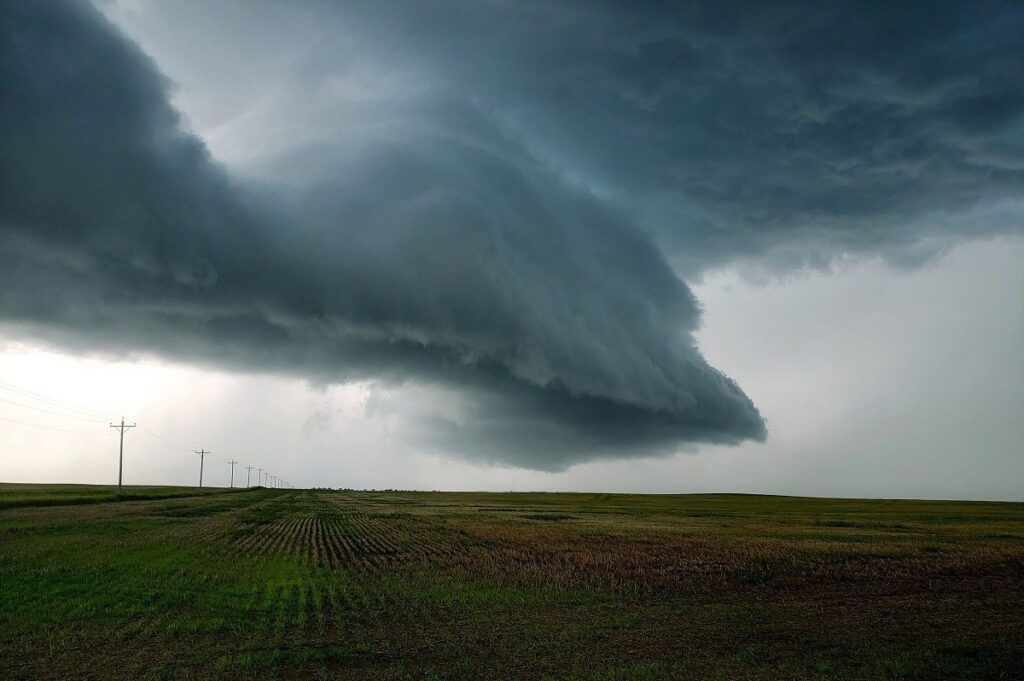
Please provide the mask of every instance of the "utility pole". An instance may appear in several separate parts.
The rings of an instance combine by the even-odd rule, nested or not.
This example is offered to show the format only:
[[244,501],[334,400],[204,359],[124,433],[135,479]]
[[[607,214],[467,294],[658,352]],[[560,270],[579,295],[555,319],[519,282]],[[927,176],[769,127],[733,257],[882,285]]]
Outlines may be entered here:
[[232,460],[228,462],[230,464],[231,468],[230,488],[233,488],[233,472],[234,466],[238,463],[236,460]]
[[252,465],[248,465],[246,468],[247,472],[247,481],[246,488],[250,487],[250,477],[251,471],[253,467]]
[[203,466],[205,455],[211,453],[210,451],[203,449],[193,452],[200,455],[201,460],[201,464],[199,482],[199,487],[202,487],[203,470]]
[[123,454],[123,443],[125,430],[131,428],[136,427],[136,424],[126,425],[123,416],[120,425],[114,424],[110,424],[110,428],[118,429],[120,433],[119,462],[118,485],[118,494],[120,494],[122,489]]
[[263,468],[257,468],[258,472],[258,475],[257,486],[262,486],[263,474]]

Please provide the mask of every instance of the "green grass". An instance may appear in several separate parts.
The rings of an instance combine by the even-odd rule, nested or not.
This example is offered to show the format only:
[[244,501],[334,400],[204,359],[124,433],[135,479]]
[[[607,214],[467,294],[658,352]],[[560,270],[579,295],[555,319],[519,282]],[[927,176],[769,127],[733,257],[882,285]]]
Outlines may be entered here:
[[109,487],[0,485],[0,679],[108,678],[173,679],[323,678],[750,679],[1024,679],[1024,504],[791,498],[734,495],[478,494],[195,489],[130,488],[120,497]]
[[[120,493],[116,487],[84,485],[26,484],[0,483],[0,509],[18,507],[86,504],[121,501],[136,501],[219,494],[229,491],[222,488],[202,488],[159,486],[123,486]],[[241,488],[230,491],[241,492]]]

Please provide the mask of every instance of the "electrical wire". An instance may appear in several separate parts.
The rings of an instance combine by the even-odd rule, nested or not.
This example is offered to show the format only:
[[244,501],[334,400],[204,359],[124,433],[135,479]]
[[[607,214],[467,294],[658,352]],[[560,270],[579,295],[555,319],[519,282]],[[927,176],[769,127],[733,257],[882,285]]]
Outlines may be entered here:
[[[51,397],[1,380],[0,387],[21,397],[43,403],[61,410],[59,411],[0,397],[0,401],[15,406],[64,418],[73,419],[91,423],[103,423],[120,418],[112,413],[85,407]],[[174,453],[180,455],[192,449],[167,438],[146,427],[136,426],[138,431],[165,444],[158,448],[169,454]],[[37,428],[77,434],[91,434],[86,431],[76,430],[55,426],[51,426],[0,416],[1,420]],[[207,455],[225,464],[229,464],[230,460],[208,451]],[[123,437],[131,437],[132,431],[128,430]]]
[[43,429],[79,434],[91,434],[86,431],[84,431],[69,429],[32,423],[0,416],[0,420],[6,421],[19,424]]
[[17,406],[33,410],[58,416],[63,418],[67,418],[98,423],[105,423],[105,421],[94,417],[89,417],[67,414],[22,403],[4,398],[0,398],[0,402],[3,402]]
[[175,447],[179,447],[183,450],[188,450],[189,448],[178,442],[173,441],[143,426],[137,426],[138,429],[145,434],[164,443]]
[[119,418],[110,413],[85,407],[51,397],[35,391],[0,380],[0,387],[28,398],[47,403],[53,406],[59,407],[67,411],[77,412],[98,418],[108,419]]

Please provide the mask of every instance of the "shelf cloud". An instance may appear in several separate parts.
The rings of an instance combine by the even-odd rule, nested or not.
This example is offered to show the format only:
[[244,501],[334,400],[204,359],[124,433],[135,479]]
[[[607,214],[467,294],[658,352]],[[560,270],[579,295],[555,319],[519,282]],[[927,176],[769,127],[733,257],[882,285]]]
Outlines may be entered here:
[[[413,430],[423,446],[488,461],[554,471],[593,458],[669,453],[692,443],[764,440],[767,428],[756,407],[735,382],[705,361],[694,339],[702,311],[683,279],[740,259],[757,259],[773,268],[828,264],[834,257],[864,254],[912,264],[959,240],[1019,231],[1024,177],[1022,11],[1015,4],[885,5],[873,13],[794,3],[768,13],[761,5],[623,8],[607,5],[584,14],[558,3],[304,5],[327,36],[314,44],[322,60],[293,59],[272,100],[250,122],[266,150],[242,172],[217,161],[171,103],[174,87],[147,55],[89,4],[73,2],[5,3],[0,16],[0,325],[16,333],[91,352],[144,352],[247,371],[285,372],[328,383],[361,380],[442,386],[457,408],[458,418],[421,415]],[[256,22],[266,8],[249,5]]]

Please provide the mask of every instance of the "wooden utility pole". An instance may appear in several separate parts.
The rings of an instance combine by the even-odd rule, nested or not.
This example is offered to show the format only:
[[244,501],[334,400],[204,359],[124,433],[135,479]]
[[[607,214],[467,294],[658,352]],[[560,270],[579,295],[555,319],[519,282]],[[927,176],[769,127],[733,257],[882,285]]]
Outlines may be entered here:
[[126,429],[137,427],[136,424],[127,425],[124,418],[122,417],[120,425],[114,424],[110,424],[110,428],[118,429],[120,433],[119,462],[118,483],[118,494],[121,494],[122,488],[123,455],[123,449],[124,433]]
[[203,466],[205,455],[212,453],[210,451],[203,449],[193,452],[201,456],[200,457],[201,463],[199,481],[199,487],[202,487],[203,470]]

